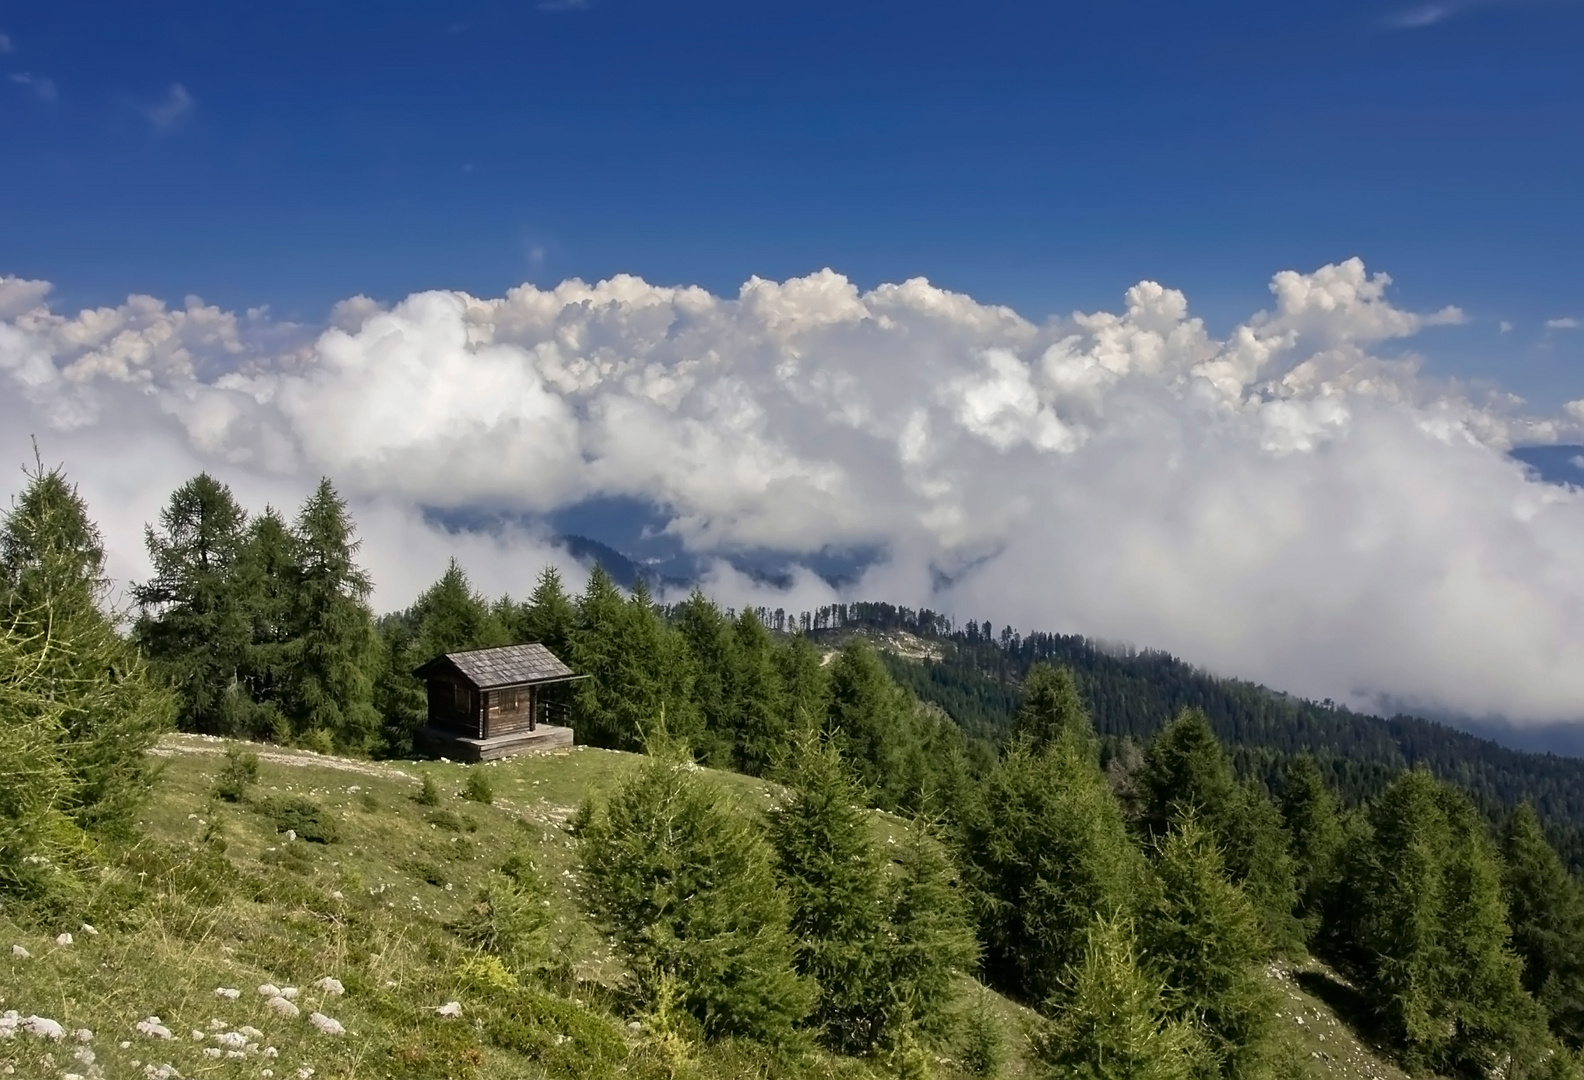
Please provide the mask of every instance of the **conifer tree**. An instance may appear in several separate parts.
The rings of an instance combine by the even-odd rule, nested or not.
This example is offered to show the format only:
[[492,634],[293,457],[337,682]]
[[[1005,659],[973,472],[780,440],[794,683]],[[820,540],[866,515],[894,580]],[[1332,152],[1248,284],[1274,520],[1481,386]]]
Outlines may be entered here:
[[553,566],[547,565],[542,570],[532,593],[522,611],[522,617],[516,629],[519,640],[540,642],[556,656],[564,659],[570,656],[571,640],[576,619],[576,609],[564,589],[559,571]]
[[666,995],[674,995],[709,1039],[735,1035],[777,1045],[795,1044],[798,1023],[810,1008],[812,988],[793,970],[795,940],[789,932],[787,899],[776,883],[773,853],[754,817],[728,799],[719,787],[695,774],[679,752],[655,745],[656,752],[602,809],[584,808],[580,840],[590,898],[601,926],[615,936],[640,1003],[652,1009]]
[[1094,753],[1098,753],[1098,740],[1094,738],[1088,713],[1070,669],[1037,662],[1029,670],[1023,682],[1023,699],[1014,720],[1014,736],[1028,739],[1036,752],[1055,742],[1062,733],[1069,730],[1085,733]]
[[777,855],[778,878],[790,901],[791,930],[798,943],[795,966],[818,990],[810,1020],[830,1049],[858,1055],[874,1049],[884,1029],[892,977],[885,956],[886,882],[884,871],[860,806],[864,798],[834,742],[806,733],[794,743],[785,774],[792,791],[789,800],[770,814],[770,836]]
[[[173,700],[154,686],[137,651],[117,633],[109,607],[102,538],[77,490],[58,469],[47,471],[40,465],[27,474],[28,484],[0,523],[0,629],[7,637],[9,670],[0,670],[0,682],[12,683],[17,699],[0,709],[16,711],[1,721],[0,740],[37,759],[19,761],[17,772],[0,772],[0,787],[18,786],[14,805],[0,807],[24,820],[65,813],[79,829],[124,833],[148,790],[150,774],[147,752],[173,717]],[[34,804],[25,778],[31,774],[58,785]]]
[[1557,1038],[1575,1050],[1584,1045],[1584,888],[1571,876],[1545,838],[1538,819],[1530,805],[1523,803],[1509,817],[1503,835],[1504,890],[1512,931],[1512,947],[1524,964],[1523,985],[1548,1012],[1550,1028]]
[[881,807],[894,808],[904,805],[908,791],[906,757],[915,742],[912,726],[913,704],[908,694],[894,683],[871,646],[857,639],[842,650],[830,667],[828,704],[824,730],[838,734],[856,774]]
[[1306,941],[1312,939],[1318,931],[1330,891],[1336,883],[1344,836],[1337,800],[1312,757],[1304,753],[1296,759],[1286,775],[1281,798],[1282,816],[1290,839],[1295,888],[1299,903],[1298,910]]
[[141,611],[134,634],[157,670],[175,689],[179,702],[177,722],[183,729],[212,734],[245,734],[252,724],[252,705],[240,680],[251,642],[251,620],[246,601],[238,587],[238,565],[243,556],[247,516],[226,486],[205,472],[177,488],[160,517],[159,528],[148,526],[144,537],[155,575],[132,590]]
[[751,609],[744,608],[732,626],[733,664],[730,673],[729,696],[734,708],[733,760],[737,770],[752,775],[764,775],[787,743],[789,731],[786,700],[780,671],[776,663],[776,647],[768,632]]
[[286,522],[270,507],[250,521],[237,576],[239,589],[250,621],[249,645],[242,667],[242,682],[255,709],[250,735],[284,740],[291,736],[290,724],[282,710],[289,679],[289,651],[295,631],[294,615],[300,571],[297,541]]
[[1292,950],[1301,946],[1302,930],[1293,913],[1297,900],[1292,861],[1280,815],[1266,793],[1256,785],[1239,785],[1203,711],[1188,708],[1164,727],[1149,746],[1139,784],[1143,805],[1143,822],[1150,835],[1158,839],[1189,814],[1197,818],[1223,852],[1231,879],[1242,886],[1260,914],[1266,941],[1276,950]]
[[1372,808],[1373,840],[1361,863],[1357,894],[1365,905],[1359,929],[1363,983],[1388,1027],[1404,1045],[1411,1067],[1487,1070],[1505,1055],[1532,1049],[1540,1019],[1538,1009],[1521,989],[1521,962],[1505,948],[1509,933],[1500,893],[1500,874],[1495,850],[1466,797],[1416,769],[1395,781]]
[[1178,1019],[1199,1024],[1217,1074],[1230,1080],[1252,1080],[1262,1074],[1271,1053],[1276,1001],[1260,976],[1259,965],[1267,951],[1257,910],[1241,890],[1228,880],[1222,856],[1209,835],[1191,814],[1181,819],[1171,833],[1157,841],[1154,863],[1160,883],[1159,895],[1146,909],[1140,924],[1140,939],[1165,985],[1167,1006]]
[[963,826],[963,875],[970,887],[984,945],[986,972],[992,982],[1027,1000],[1041,1002],[1059,993],[1066,971],[1081,960],[1094,916],[1133,915],[1147,877],[1145,862],[1129,836],[1120,810],[1096,762],[1088,756],[1084,737],[1065,737],[1043,752],[1035,752],[1024,742],[1016,742],[984,782],[981,798],[970,809]]
[[732,763],[738,703],[733,699],[732,673],[736,663],[731,625],[712,601],[696,587],[676,613],[674,626],[687,652],[693,677],[692,698],[702,726],[701,744],[694,748],[702,758],[718,766],[728,766]]
[[950,1010],[960,973],[972,970],[979,959],[979,944],[974,933],[970,909],[945,848],[935,839],[930,822],[915,818],[911,829],[900,841],[896,857],[895,874],[890,889],[888,924],[885,943],[889,976],[889,1002],[881,1041],[895,1045],[903,1030],[914,1033],[924,1045],[940,1045],[950,1028]]
[[1124,915],[1099,915],[1086,927],[1084,944],[1061,995],[1047,1007],[1056,1019],[1033,1040],[1038,1059],[1051,1078],[1087,1080],[1188,1080],[1200,1074],[1200,1063],[1208,1056],[1193,1026],[1169,1015],[1159,981],[1140,964],[1132,925]]
[[327,479],[322,479],[314,494],[303,505],[296,520],[297,574],[291,608],[291,637],[287,652],[288,685],[284,705],[297,735],[322,732],[342,748],[366,753],[377,741],[380,719],[373,706],[373,680],[376,645],[372,616],[366,600],[373,587],[369,575],[355,563],[360,544],[346,506]]
[[786,724],[788,731],[819,730],[823,726],[829,699],[829,678],[819,649],[803,634],[794,634],[776,651],[776,664],[783,690]]

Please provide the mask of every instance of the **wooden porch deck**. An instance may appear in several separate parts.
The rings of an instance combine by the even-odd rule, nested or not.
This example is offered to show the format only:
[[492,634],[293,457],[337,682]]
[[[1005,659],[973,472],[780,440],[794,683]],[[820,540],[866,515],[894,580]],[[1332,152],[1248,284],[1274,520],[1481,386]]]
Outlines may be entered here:
[[541,724],[533,731],[522,731],[485,739],[473,738],[427,725],[419,729],[415,741],[417,748],[434,756],[462,762],[492,761],[524,753],[540,752],[573,746],[572,728]]

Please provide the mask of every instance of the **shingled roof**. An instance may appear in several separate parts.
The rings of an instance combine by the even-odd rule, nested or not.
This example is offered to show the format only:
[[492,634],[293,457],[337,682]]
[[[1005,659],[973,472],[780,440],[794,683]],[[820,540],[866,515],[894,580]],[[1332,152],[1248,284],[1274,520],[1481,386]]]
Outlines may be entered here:
[[575,677],[574,672],[541,644],[531,643],[494,648],[448,653],[433,659],[414,671],[414,675],[423,678],[441,664],[448,664],[478,688],[484,690],[571,678]]

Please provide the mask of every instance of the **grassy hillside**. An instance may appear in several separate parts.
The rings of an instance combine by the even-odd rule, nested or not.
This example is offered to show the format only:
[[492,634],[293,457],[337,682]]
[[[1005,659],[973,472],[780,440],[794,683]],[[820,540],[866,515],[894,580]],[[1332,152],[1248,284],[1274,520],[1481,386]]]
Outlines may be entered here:
[[[491,805],[462,798],[468,767],[444,762],[373,763],[260,746],[260,779],[244,803],[224,803],[213,795],[227,743],[176,735],[160,744],[164,773],[143,815],[144,839],[102,876],[77,913],[0,910],[0,1009],[60,1024],[60,1040],[22,1032],[0,1040],[0,1073],[31,1077],[241,1076],[271,1078],[465,1078],[639,1076],[865,1076],[860,1063],[821,1056],[780,1064],[748,1048],[716,1047],[699,1060],[682,1060],[655,1021],[634,1022],[615,993],[620,967],[577,901],[578,866],[567,822],[585,796],[610,789],[639,762],[634,755],[584,748],[483,766],[496,795]],[[513,987],[456,933],[486,873],[515,853],[533,860],[550,886],[554,921],[541,980]],[[1273,967],[1294,1064],[1316,1079],[1395,1080],[1397,1071],[1368,1053],[1306,987],[1336,989],[1321,977]],[[1026,1010],[973,984],[963,996],[965,1022],[1001,1026],[1010,1053],[1005,1073],[1021,1076]],[[733,774],[710,773],[750,807],[767,805],[774,792],[761,782]],[[278,1015],[258,988],[295,989],[296,1017]],[[289,799],[307,799],[323,811],[320,821],[272,812]],[[440,788],[440,806],[422,806],[415,799],[426,775]],[[326,1035],[309,1020],[312,1013],[334,1020],[344,1033]],[[338,833],[330,844],[302,838],[317,828]],[[874,822],[883,833],[906,827],[882,814]],[[961,1075],[955,1062],[939,1061],[942,1076]],[[280,829],[289,821],[305,829],[294,839]]]

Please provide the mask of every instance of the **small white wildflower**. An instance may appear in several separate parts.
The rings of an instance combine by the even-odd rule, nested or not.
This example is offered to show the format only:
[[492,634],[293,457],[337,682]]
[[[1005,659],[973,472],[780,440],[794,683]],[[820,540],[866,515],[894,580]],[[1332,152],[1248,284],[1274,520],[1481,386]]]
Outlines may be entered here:
[[227,1050],[224,1055],[227,1060],[237,1060],[245,1058],[245,1052],[240,1050]]
[[323,1034],[329,1036],[339,1036],[345,1034],[345,1029],[339,1021],[316,1011],[309,1014],[309,1022]]
[[339,996],[345,993],[345,989],[342,983],[336,978],[327,976],[317,981],[314,986],[329,996]]
[[20,959],[27,959],[31,958],[31,953],[23,946],[19,944],[13,944],[11,951],[13,958]]
[[344,894],[338,890],[333,890],[330,894],[332,898],[339,901],[344,899]]
[[73,1054],[74,1059],[88,1066],[92,1066],[96,1059],[96,1055],[90,1047],[85,1046],[81,1046]]
[[448,1018],[460,1017],[462,1011],[460,1003],[456,1001],[450,1001],[434,1009],[437,1016]]
[[81,1074],[71,1073],[64,1073],[62,1080],[84,1080]]
[[278,1016],[289,1019],[299,1016],[299,1009],[291,1001],[279,996],[274,996],[266,1003],[268,1008]]
[[295,1000],[299,993],[298,989],[294,987],[283,987],[278,995],[288,1000]]
[[217,987],[214,991],[214,995],[218,998],[228,1000],[236,1000],[240,997],[241,991],[235,988]]
[[98,936],[99,932],[95,927],[87,923],[83,923],[80,927],[82,932],[90,936]]
[[266,983],[258,986],[257,991],[259,995],[267,998],[271,998],[281,996],[281,989],[272,983]]
[[125,1050],[131,1047],[131,1043],[128,1041],[120,1041],[118,1044],[119,1049]]

